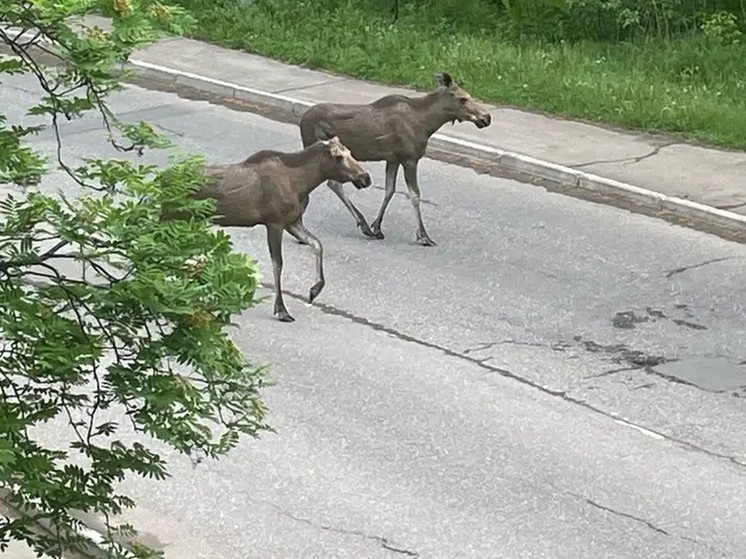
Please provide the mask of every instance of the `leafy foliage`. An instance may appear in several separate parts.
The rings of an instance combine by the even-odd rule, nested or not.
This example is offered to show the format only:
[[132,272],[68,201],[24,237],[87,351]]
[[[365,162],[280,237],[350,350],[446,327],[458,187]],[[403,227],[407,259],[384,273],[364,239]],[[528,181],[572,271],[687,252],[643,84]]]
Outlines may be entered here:
[[[475,97],[488,102],[657,133],[672,133],[677,136],[738,149],[746,149],[746,46],[740,36],[746,19],[746,0],[656,0],[567,0],[564,10],[548,6],[541,0],[525,0],[522,20],[512,19],[501,0],[402,0],[398,20],[392,23],[389,0],[176,0],[200,21],[189,34],[225,46],[354,77],[427,90],[432,87],[432,73],[449,70]],[[712,10],[721,8],[735,16]]]
[[[156,439],[192,457],[216,457],[234,448],[242,434],[253,436],[269,428],[259,393],[264,383],[264,368],[249,365],[226,331],[234,315],[256,304],[257,263],[233,250],[228,235],[211,227],[212,202],[192,200],[188,194],[205,182],[200,156],[183,156],[164,168],[136,164],[127,159],[89,159],[78,165],[68,164],[57,150],[57,169],[27,141],[42,128],[16,125],[0,113],[0,182],[10,187],[0,203],[0,486],[8,491],[5,499],[24,514],[14,519],[0,520],[0,552],[12,538],[26,540],[37,552],[60,558],[64,548],[82,549],[84,539],[68,528],[77,524],[71,513],[82,511],[103,515],[109,530],[105,544],[111,557],[152,557],[156,553],[143,547],[122,547],[113,537],[132,528],[114,526],[109,518],[135,503],[114,489],[128,472],[162,480],[168,475],[166,461],[143,442]],[[162,31],[180,32],[191,22],[182,9],[151,0],[24,0],[0,3],[0,41],[10,55],[0,59],[0,76],[27,72],[35,76],[45,95],[29,114],[47,118],[60,143],[59,122],[96,110],[102,117],[114,148],[134,154],[171,145],[147,123],[122,123],[106,104],[107,95],[121,88],[118,64],[136,49],[156,39]],[[112,16],[112,30],[83,25],[81,17],[100,9]],[[78,196],[41,189],[65,178],[79,186]],[[46,519],[53,529],[47,536],[31,531],[32,520]],[[181,212],[185,219],[161,220],[163,210]],[[66,431],[47,432],[61,421]]]
[[522,21],[527,8],[543,7],[566,8],[567,6],[567,0],[502,0],[503,5],[513,18],[518,21]]
[[671,39],[678,35],[695,32],[700,29],[702,24],[714,16],[729,19],[723,25],[735,28],[746,23],[746,2],[742,0],[658,0],[653,2],[646,0],[564,0],[560,2],[528,0],[502,0],[505,5],[521,22],[523,32],[542,39],[574,41],[589,40],[612,42],[642,37]]

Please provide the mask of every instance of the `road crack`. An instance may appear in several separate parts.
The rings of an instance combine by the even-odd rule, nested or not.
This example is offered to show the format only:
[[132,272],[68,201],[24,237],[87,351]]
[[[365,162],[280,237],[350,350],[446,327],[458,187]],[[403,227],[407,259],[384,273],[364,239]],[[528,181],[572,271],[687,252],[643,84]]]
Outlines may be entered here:
[[322,86],[332,85],[333,84],[342,82],[347,80],[349,78],[343,77],[338,78],[334,78],[310,85],[305,85],[295,86],[277,90],[272,93],[281,94],[301,90],[306,89],[310,89]]
[[646,159],[656,156],[664,148],[680,143],[677,141],[670,141],[655,147],[649,152],[640,156],[633,156],[614,159],[598,160],[572,165],[569,166],[572,168],[580,168],[598,164],[621,163],[625,163],[625,165],[629,165],[636,164]]
[[682,534],[675,534],[664,529],[650,521],[640,517],[614,509],[610,507],[601,504],[589,498],[583,496],[576,493],[565,491],[564,493],[586,503],[591,506],[600,510],[619,517],[635,521],[645,526],[655,532],[670,537],[676,538],[687,541],[706,548],[710,551],[719,555],[725,557],[722,552],[714,548],[708,544],[695,538]]
[[672,322],[680,326],[683,326],[691,329],[698,330],[706,330],[707,328],[706,326],[692,322],[681,319],[672,319]]
[[596,374],[590,375],[583,377],[585,379],[599,378],[603,377],[608,376],[622,372],[634,371],[638,371],[642,369],[641,365],[630,367],[618,368],[605,371]]
[[465,355],[476,352],[485,351],[499,345],[513,345],[533,347],[547,347],[547,344],[532,342],[523,342],[516,340],[509,339],[495,342],[482,342],[477,346],[463,350],[462,353]]
[[178,137],[183,138],[185,137],[185,134],[183,133],[165,126],[162,124],[156,123],[155,126],[160,129],[169,134],[171,134]]
[[420,557],[419,553],[401,546],[393,544],[388,538],[380,536],[368,534],[360,530],[351,530],[335,527],[329,524],[319,523],[307,518],[298,516],[271,502],[262,500],[250,499],[251,502],[264,504],[271,507],[280,515],[289,518],[294,521],[325,531],[332,532],[338,534],[357,537],[377,542],[382,548],[395,553],[411,557]]
[[630,514],[615,510],[609,507],[600,504],[588,498],[586,498],[573,494],[576,497],[583,500],[588,504],[603,511],[625,518],[630,519],[643,524],[652,530],[667,536],[671,536],[671,534],[665,530],[644,519]]
[[719,262],[730,260],[736,257],[732,256],[723,257],[712,259],[696,264],[679,268],[669,270],[665,272],[665,277],[670,278],[673,276],[684,272],[690,270],[706,266],[707,265]]
[[[423,347],[438,351],[450,357],[469,362],[484,370],[518,382],[553,397],[559,398],[567,402],[597,413],[615,421],[618,419],[615,415],[579,398],[573,397],[563,390],[556,390],[515,373],[507,369],[495,366],[479,359],[439,344],[427,341],[357,315],[349,311],[315,300],[311,305],[322,313],[346,319],[356,324],[390,335],[397,339]],[[658,431],[653,428],[644,427],[649,431],[672,443],[690,451],[701,453],[711,457],[723,460],[738,468],[740,473],[746,467],[746,463],[734,457],[699,446],[693,443]],[[307,304],[309,300],[306,296],[286,290],[281,291],[289,297]],[[562,351],[567,347],[566,343],[552,345],[553,350]],[[630,364],[644,366],[649,364],[645,358],[638,362],[635,358]],[[273,283],[261,282],[262,287],[273,289]]]
[[746,206],[746,202],[741,202],[743,203],[729,204],[725,205],[715,206],[717,209],[724,210],[729,210],[736,209],[741,207]]

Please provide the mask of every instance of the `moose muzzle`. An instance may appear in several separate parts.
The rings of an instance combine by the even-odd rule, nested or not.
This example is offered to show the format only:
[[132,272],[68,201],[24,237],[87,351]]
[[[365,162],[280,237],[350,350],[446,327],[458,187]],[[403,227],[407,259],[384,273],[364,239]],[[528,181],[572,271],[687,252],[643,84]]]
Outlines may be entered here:
[[475,117],[473,121],[475,125],[478,129],[486,128],[490,125],[492,120],[491,115],[488,111],[483,114]]
[[358,189],[362,189],[370,187],[372,184],[372,180],[371,176],[368,172],[364,172],[356,177],[352,180],[353,185]]

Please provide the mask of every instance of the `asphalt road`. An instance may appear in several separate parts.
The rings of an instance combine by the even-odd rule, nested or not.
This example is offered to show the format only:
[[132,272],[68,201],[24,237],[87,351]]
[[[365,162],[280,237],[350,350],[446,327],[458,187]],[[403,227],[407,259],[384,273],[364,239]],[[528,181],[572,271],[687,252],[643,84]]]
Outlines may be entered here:
[[[304,222],[325,243],[327,286],[314,307],[295,297],[286,300],[297,322],[283,325],[272,318],[270,302],[242,316],[238,343],[257,363],[270,363],[275,386],[266,392],[270,421],[278,432],[245,442],[224,460],[194,466],[175,456],[169,482],[128,481],[141,507],[128,516],[168,558],[434,558],[661,559],[746,558],[746,247],[625,211],[546,192],[540,188],[478,175],[470,170],[426,160],[421,165],[424,219],[437,248],[414,245],[414,219],[405,195],[396,195],[385,218],[383,242],[364,239],[340,201],[323,185],[314,195]],[[297,149],[301,143],[295,127],[170,94],[133,88],[112,104],[122,117],[156,123],[186,149],[201,151],[214,161],[235,161],[260,148]],[[286,235],[284,285],[289,292],[305,297],[314,277],[313,254]],[[97,120],[88,118],[65,125],[65,157],[108,153]],[[13,117],[36,95],[29,79],[13,78],[0,87],[0,106]],[[264,229],[230,230],[238,248],[255,256],[271,282]],[[351,194],[370,221],[384,195],[379,188]],[[50,152],[56,144],[49,131],[34,140]],[[383,164],[370,165],[376,184],[383,185]]]

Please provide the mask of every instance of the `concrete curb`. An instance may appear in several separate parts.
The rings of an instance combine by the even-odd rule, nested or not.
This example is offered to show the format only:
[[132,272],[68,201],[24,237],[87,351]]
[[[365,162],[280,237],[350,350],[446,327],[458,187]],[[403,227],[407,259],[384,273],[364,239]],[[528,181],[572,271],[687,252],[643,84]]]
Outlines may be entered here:
[[[565,190],[584,191],[596,198],[615,199],[638,208],[645,208],[658,217],[666,213],[677,217],[675,221],[709,231],[730,239],[746,243],[746,216],[676,197],[669,196],[630,184],[589,173],[519,153],[508,151],[442,134],[438,132],[431,137],[428,149],[440,151],[453,155],[489,163],[505,171],[533,179],[539,179],[560,185]],[[261,107],[268,107],[277,111],[286,119],[296,121],[313,103],[284,95],[246,87],[241,85],[131,58],[126,65],[138,76],[158,82],[163,82],[245,102]]]
[[[709,232],[733,241],[746,243],[746,216],[676,197],[668,196],[651,190],[518,153],[437,133],[431,137],[428,148],[429,154],[437,151],[468,162],[457,162],[468,167],[470,162],[481,162],[528,182],[543,182],[547,187],[569,195],[646,214],[688,227]],[[172,86],[180,86],[207,94],[235,100],[268,118],[297,122],[302,113],[314,103],[284,95],[247,87],[237,84],[132,58],[122,64],[122,70],[129,70],[137,77]]]

